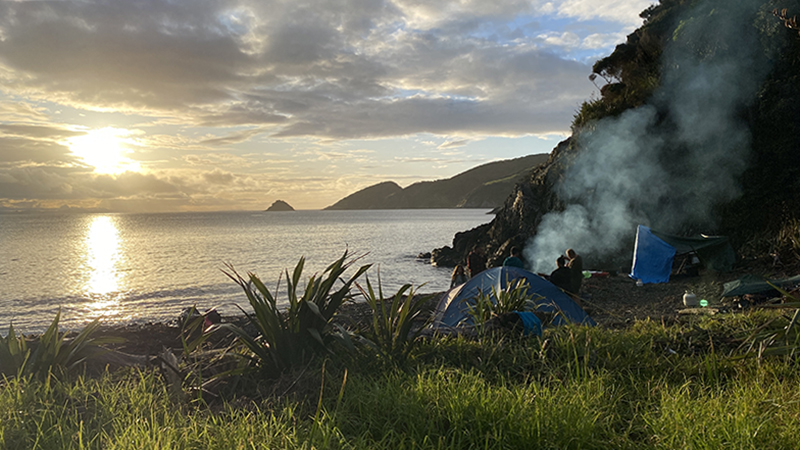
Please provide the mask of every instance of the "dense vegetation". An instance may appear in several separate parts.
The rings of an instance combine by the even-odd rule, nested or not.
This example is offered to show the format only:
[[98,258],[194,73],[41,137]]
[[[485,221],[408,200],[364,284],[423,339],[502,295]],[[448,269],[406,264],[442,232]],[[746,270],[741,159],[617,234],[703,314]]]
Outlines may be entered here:
[[[739,33],[752,36],[760,44],[748,69],[752,78],[761,80],[753,96],[738,113],[750,129],[752,136],[752,161],[740,179],[743,195],[733,202],[720,206],[719,231],[737,237],[737,242],[746,250],[764,251],[778,248],[797,258],[800,248],[800,100],[800,34],[780,17],[780,11],[786,8],[789,16],[800,13],[800,2],[779,0],[738,2],[683,0],[664,0],[641,13],[646,22],[611,54],[594,64],[592,78],[598,77],[606,81],[600,98],[584,103],[574,119],[573,130],[577,133],[592,126],[602,119],[649,102],[659,104],[659,99],[652,98],[662,84],[663,63],[662,54],[667,44],[680,46],[704,60],[714,60],[741,43],[726,40],[720,31],[736,12],[731,12],[746,3],[748,19],[739,23]],[[705,19],[705,33],[683,33],[685,25],[699,17]],[[669,118],[663,117],[663,126],[667,125]],[[760,74],[767,67],[768,73]]]
[[[0,390],[0,448],[21,448],[449,448],[794,448],[800,440],[800,380],[794,359],[784,357],[735,359],[730,357],[756,328],[775,318],[769,313],[754,313],[723,318],[704,317],[682,324],[643,322],[622,331],[568,327],[546,332],[544,338],[487,337],[477,340],[458,338],[426,340],[415,349],[407,366],[385,366],[362,354],[316,360],[274,378],[246,375],[213,396],[209,394],[184,396],[171,391],[157,372],[130,370],[93,377],[7,379]],[[772,325],[777,329],[788,320],[780,319]]]
[[[800,2],[772,0],[664,0],[641,13],[646,22],[609,56],[597,61],[589,78],[600,88],[600,96],[587,101],[577,110],[572,126],[573,135],[554,149],[547,164],[532,171],[516,188],[491,224],[455,236],[452,252],[442,248],[440,265],[453,265],[475,246],[483,246],[494,261],[502,261],[511,245],[524,246],[539,233],[543,217],[575,203],[599,215],[605,210],[597,203],[604,186],[580,184],[584,196],[566,195],[563,188],[581,158],[601,164],[610,161],[606,171],[624,170],[626,164],[649,159],[672,177],[671,186],[656,193],[653,184],[640,185],[640,191],[655,191],[653,196],[617,202],[642,222],[674,234],[713,233],[730,235],[740,256],[762,256],[777,250],[785,261],[800,262],[800,74],[800,36],[792,17],[800,12]],[[602,150],[618,151],[623,145],[597,145],[597,136],[604,133],[620,140],[632,134],[636,148],[628,159],[607,157]],[[620,240],[617,255],[630,255],[636,223],[630,223],[628,240]],[[611,186],[605,192],[607,198],[621,196]],[[716,178],[716,172],[731,172],[730,179]],[[586,255],[599,264],[606,255]],[[702,214],[692,214],[697,203],[702,203]]]

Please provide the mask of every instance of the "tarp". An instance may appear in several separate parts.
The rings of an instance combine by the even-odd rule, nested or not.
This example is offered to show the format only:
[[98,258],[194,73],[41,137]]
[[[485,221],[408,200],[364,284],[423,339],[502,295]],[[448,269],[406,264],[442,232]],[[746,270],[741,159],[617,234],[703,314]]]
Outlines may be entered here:
[[543,278],[533,273],[523,269],[511,266],[503,266],[485,270],[462,285],[454,287],[444,294],[437,307],[434,320],[434,328],[442,328],[455,327],[462,324],[472,324],[472,319],[468,312],[470,306],[475,304],[477,297],[482,294],[487,296],[492,294],[492,288],[499,291],[513,284],[516,280],[524,279],[528,286],[528,293],[542,298],[535,300],[537,310],[550,313],[560,313],[553,319],[553,324],[558,325],[568,322],[590,325],[596,325],[593,319],[566,294],[562,290]]
[[694,251],[705,268],[720,271],[730,270],[735,262],[735,254],[727,238],[722,236],[698,236],[684,237],[671,235],[655,231],[642,225],[638,225],[632,269],[630,276],[645,283],[661,283],[668,282],[672,270],[672,266],[675,255],[686,254]]
[[736,256],[727,236],[709,236],[701,235],[684,237],[671,235],[652,230],[653,234],[675,248],[678,255],[689,253],[695,251],[704,268],[719,271],[727,271],[731,270],[736,261]]
[[647,227],[639,225],[637,230],[637,234],[635,244],[632,271],[630,276],[635,279],[640,280],[644,283],[663,283],[668,282],[671,273],[673,261],[676,251],[674,247],[658,237]]
[[756,294],[768,292],[774,290],[776,286],[785,290],[791,290],[800,285],[800,275],[784,279],[767,279],[753,275],[747,275],[737,280],[724,283],[723,297],[727,297],[740,296],[748,294]]

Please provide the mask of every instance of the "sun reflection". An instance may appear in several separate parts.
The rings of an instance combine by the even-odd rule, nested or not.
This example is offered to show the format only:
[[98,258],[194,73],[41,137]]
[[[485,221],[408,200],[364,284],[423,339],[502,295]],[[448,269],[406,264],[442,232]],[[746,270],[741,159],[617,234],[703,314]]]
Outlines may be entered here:
[[123,255],[120,249],[120,241],[114,216],[94,216],[89,224],[85,240],[87,255],[87,264],[90,271],[89,278],[85,286],[85,292],[93,301],[89,306],[95,316],[119,313],[117,294],[120,290],[122,280],[119,268]]

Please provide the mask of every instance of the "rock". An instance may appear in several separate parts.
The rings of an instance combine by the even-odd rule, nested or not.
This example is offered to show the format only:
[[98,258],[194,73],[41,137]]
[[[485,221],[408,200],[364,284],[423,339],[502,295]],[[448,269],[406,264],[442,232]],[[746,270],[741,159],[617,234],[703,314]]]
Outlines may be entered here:
[[446,246],[441,248],[435,249],[430,253],[430,260],[432,265],[442,267],[454,267],[464,259],[460,257],[459,253],[448,246]]
[[280,200],[276,200],[266,211],[294,211],[294,208],[284,201]]

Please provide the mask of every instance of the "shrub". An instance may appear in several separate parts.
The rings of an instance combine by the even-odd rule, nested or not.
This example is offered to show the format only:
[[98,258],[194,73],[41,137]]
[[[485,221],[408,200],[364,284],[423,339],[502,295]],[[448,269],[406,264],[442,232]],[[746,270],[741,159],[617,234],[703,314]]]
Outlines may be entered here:
[[401,364],[405,362],[414,345],[421,331],[430,320],[429,318],[421,323],[417,330],[412,332],[412,327],[422,313],[427,302],[431,299],[433,295],[415,296],[411,283],[404,285],[389,299],[384,299],[380,278],[378,282],[378,293],[376,294],[368,278],[367,278],[366,289],[357,284],[372,312],[372,328],[363,334],[368,344],[377,350],[381,356],[395,363]]
[[[230,331],[236,336],[235,346],[245,350],[243,356],[251,363],[250,367],[265,369],[273,368],[281,371],[304,361],[313,354],[322,350],[327,350],[332,339],[346,340],[347,336],[335,328],[331,320],[342,304],[351,298],[351,286],[371,265],[363,265],[346,281],[342,280],[342,285],[334,291],[334,284],[356,260],[348,260],[348,252],[325,269],[321,276],[313,275],[308,279],[303,294],[299,296],[299,287],[306,258],[300,259],[291,276],[286,269],[288,308],[284,311],[280,311],[276,297],[255,274],[249,272],[246,278],[241,276],[229,264],[225,273],[243,289],[253,310],[252,315],[240,308],[256,331],[256,336],[252,336],[242,328],[234,324],[223,324],[211,328]],[[276,294],[281,289],[279,279]]]
[[512,312],[519,311],[530,311],[536,309],[534,296],[541,297],[536,294],[531,294],[527,291],[529,287],[523,278],[512,283],[508,283],[504,289],[497,290],[493,286],[491,294],[480,293],[476,298],[476,303],[468,308],[469,314],[472,318],[475,325],[478,329],[482,328],[485,323],[493,317]]
[[0,337],[0,374],[7,376],[43,376],[55,370],[68,371],[103,351],[101,345],[106,343],[119,342],[120,338],[106,337],[98,338],[93,336],[100,325],[97,319],[88,324],[82,331],[72,338],[67,338],[68,332],[59,333],[60,308],[53,321],[43,335],[29,344],[21,333],[19,337],[11,324],[9,328],[8,336],[4,338]]

